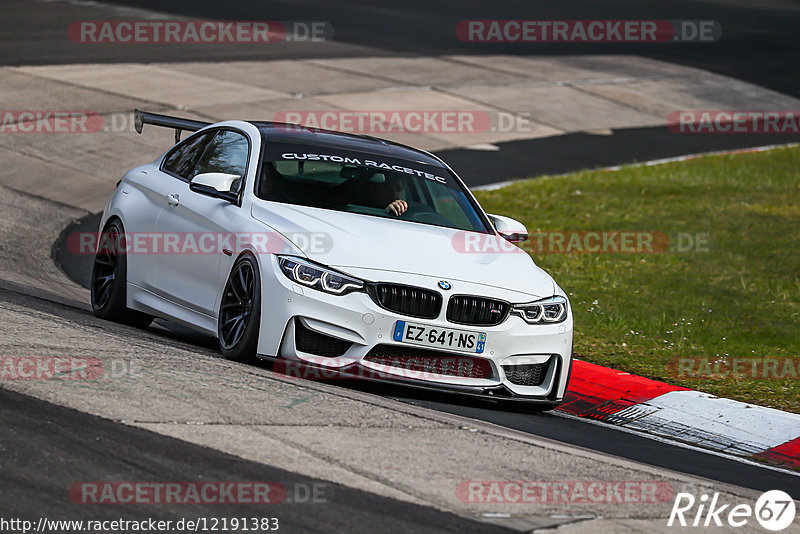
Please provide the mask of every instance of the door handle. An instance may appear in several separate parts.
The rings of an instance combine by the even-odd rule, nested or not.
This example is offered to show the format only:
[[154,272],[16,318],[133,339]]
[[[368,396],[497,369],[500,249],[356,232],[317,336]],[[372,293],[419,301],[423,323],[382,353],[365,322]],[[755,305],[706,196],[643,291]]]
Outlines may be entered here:
[[168,203],[171,207],[174,207],[178,205],[180,201],[179,200],[179,195],[177,194],[167,194],[166,196]]

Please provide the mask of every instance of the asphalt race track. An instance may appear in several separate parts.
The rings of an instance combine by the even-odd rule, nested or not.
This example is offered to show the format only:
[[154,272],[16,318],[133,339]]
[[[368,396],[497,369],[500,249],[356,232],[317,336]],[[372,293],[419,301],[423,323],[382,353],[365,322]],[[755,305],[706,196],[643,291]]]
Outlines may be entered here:
[[[514,2],[493,2],[490,8],[477,1],[447,7],[423,1],[407,4],[401,9],[385,8],[381,2],[339,2],[330,5],[307,2],[196,1],[114,0],[103,3],[84,3],[61,0],[50,2],[8,0],[13,9],[0,29],[0,65],[20,65],[125,62],[208,61],[301,58],[329,58],[392,55],[487,54],[535,54],[543,56],[633,54],[709,70],[790,95],[800,97],[800,75],[795,67],[800,51],[795,29],[800,22],[800,12],[782,0],[759,1],[757,9],[744,3],[709,0],[694,2],[669,2],[622,0],[601,3],[578,0],[532,3],[523,7]],[[471,187],[527,176],[551,174],[721,150],[800,142],[800,134],[675,135],[666,127],[616,129],[601,133],[573,133],[552,137],[498,143],[499,151],[452,149],[438,152]],[[266,46],[218,44],[172,46],[159,44],[96,46],[63,42],[63,30],[77,20],[145,19],[150,9],[177,17],[207,17],[213,20],[320,20],[332,23],[335,40],[315,43],[300,42]],[[714,19],[724,27],[724,38],[714,43],[642,44],[463,43],[455,37],[454,26],[462,19],[530,18],[535,19],[574,19],[577,12],[584,18]]]
[[[502,528],[467,520],[458,516],[297,475],[290,472],[116,423],[8,391],[0,388],[0,424],[4,429],[1,492],[4,497],[3,513],[25,519],[41,517],[45,502],[47,513],[54,517],[82,517],[85,512],[77,503],[63,501],[63,488],[72,485],[77,477],[85,481],[100,480],[110,471],[127,480],[147,480],[154,477],[178,481],[201,478],[224,481],[247,480],[280,481],[287,489],[287,496],[295,493],[295,502],[282,502],[258,511],[261,517],[273,512],[280,520],[280,527],[290,532],[344,531],[370,533],[380,530],[386,532],[507,532]],[[139,505],[136,513],[159,520],[208,516],[202,505]],[[125,514],[125,505],[95,506],[91,514],[93,520],[114,520]],[[250,504],[216,506],[215,515],[234,517],[252,516]],[[316,486],[325,494],[326,503],[312,502],[307,490]],[[313,513],[309,513],[308,506],[315,506]],[[87,434],[92,436],[91,442],[84,439]]]
[[[623,433],[618,429],[557,414],[531,414],[521,409],[490,402],[466,400],[455,395],[443,395],[397,387],[350,382],[344,386],[370,393],[388,396],[404,402],[488,422],[550,439],[660,467],[727,483],[763,491],[776,487],[788,488],[800,494],[800,476],[780,470],[774,470],[670,443],[631,433]],[[54,255],[60,265],[76,282],[85,284],[90,276],[86,269],[92,267],[85,256],[69,255],[62,240],[54,245]],[[199,336],[193,336],[177,325],[163,323],[164,328],[201,347],[214,347],[212,343]],[[96,228],[99,223],[99,215],[92,215],[77,222],[65,232],[80,231],[87,228]]]
[[689,154],[800,142],[800,135],[781,135],[747,134],[732,136],[697,134],[689,136],[674,135],[667,127],[651,127],[613,130],[606,135],[595,135],[588,133],[576,133],[538,139],[504,142],[499,151],[481,151],[466,149],[456,149],[437,151],[438,155],[452,166],[470,187],[483,186],[520,177],[567,173],[584,169],[599,168],[678,157]]
[[[409,54],[437,55],[458,53],[477,54],[635,54],[693,66],[745,80],[795,96],[800,95],[796,65],[800,44],[796,38],[798,15],[796,3],[785,0],[765,0],[757,2],[714,0],[660,2],[656,0],[614,0],[603,2],[572,0],[521,3],[510,0],[493,1],[489,4],[476,0],[449,3],[414,0],[393,8],[378,0],[351,1],[328,3],[311,0],[284,2],[233,0],[222,2],[207,0],[184,2],[177,0],[110,0],[103,4],[146,9],[168,14],[219,20],[329,21],[334,29],[334,41],[325,44],[291,43],[270,48],[230,46],[172,47],[159,45],[102,47],[64,46],[58,33],[76,20],[105,20],[122,18],[119,14],[109,17],[102,4],[61,1],[42,4],[20,0],[8,0],[7,5],[12,6],[0,44],[0,62],[7,64],[35,64],[210,60],[221,59],[322,57]],[[639,45],[606,43],[578,44],[474,44],[461,42],[456,38],[454,28],[459,21],[467,19],[577,19],[668,19],[715,20],[723,26],[723,38],[714,44],[643,44]],[[24,47],[9,41],[9,37],[23,38]]]
[[[22,351],[44,350],[43,340],[68,334],[76,353],[139,351],[166,369],[150,399],[128,400],[140,414],[131,421],[117,415],[126,403],[119,390],[87,389],[85,398],[77,388],[67,394],[21,394],[25,386],[0,388],[0,515],[34,519],[46,512],[61,518],[113,519],[133,511],[137,516],[168,519],[213,515],[204,506],[79,506],[64,499],[65,489],[78,480],[137,480],[275,480],[288,488],[324,486],[326,503],[286,502],[273,508],[287,532],[501,532],[548,528],[603,516],[599,513],[563,517],[550,513],[515,524],[514,518],[458,515],[447,501],[426,502],[398,472],[382,478],[337,459],[314,429],[325,429],[325,417],[335,417],[337,405],[308,412],[310,421],[286,425],[314,443],[258,452],[241,441],[249,435],[276,437],[255,423],[259,410],[236,397],[208,390],[216,375],[197,378],[182,370],[209,363],[230,381],[224,385],[252,400],[255,387],[289,392],[290,386],[271,377],[266,365],[244,366],[223,361],[212,340],[161,321],[144,332],[98,320],[74,294],[60,294],[52,285],[40,286],[0,278],[0,311],[13,317],[8,344]],[[620,45],[475,45],[457,41],[452,30],[461,19],[539,18],[712,19],[722,23],[725,38],[716,44],[626,45],[624,52],[705,69],[800,97],[798,72],[800,8],[785,0],[754,2],[716,0],[665,2],[624,0],[602,2],[567,0],[556,2],[462,2],[446,6],[416,0],[397,9],[371,0],[330,4],[310,1],[288,2],[140,0],[95,2],[7,0],[7,18],[0,26],[0,65],[189,61],[439,54],[620,54]],[[538,446],[565,449],[600,463],[626,460],[615,469],[636,469],[672,480],[730,491],[782,489],[800,499],[800,475],[556,414],[534,414],[512,407],[370,383],[341,383],[307,387],[349,409],[356,403],[372,406],[390,421],[385,426],[403,428],[410,413],[426,421],[407,424],[414,432],[441,431],[451,416],[453,429],[465,430],[471,420],[483,425],[476,434],[528,435]],[[573,134],[502,143],[499,151],[452,149],[439,152],[473,187],[524,176],[560,173],[716,150],[729,150],[800,141],[800,135],[672,135],[665,126]],[[142,46],[92,47],[60,43],[61,33],[72,21],[141,16],[149,9],[176,16],[232,20],[327,20],[335,29],[335,40],[324,44],[291,43],[270,48],[215,45],[199,47]],[[31,231],[19,238],[35,240],[52,234],[50,259],[74,281],[86,288],[92,258],[68,254],[64,239],[70,232],[96,229],[99,214],[65,214],[59,218],[74,221],[60,233]],[[158,404],[158,395],[175,401],[175,422],[141,416]],[[30,218],[47,218],[49,208],[39,198],[15,196],[8,203],[36,207]],[[191,388],[197,388],[199,407],[212,406],[214,400],[231,403],[207,414],[179,411],[192,403]],[[341,484],[326,482],[332,475],[313,462],[322,458],[348,474]],[[213,516],[252,516],[244,504],[214,507]],[[365,462],[397,460],[401,453],[387,445],[387,451],[365,452]],[[14,266],[19,271],[46,270],[23,250]],[[92,399],[107,399],[102,417],[92,415]],[[188,427],[198,421],[203,445],[191,441]],[[213,432],[225,425],[235,426],[235,433],[223,438]],[[372,486],[399,487],[395,493],[371,492]],[[32,349],[20,342],[29,323]],[[300,474],[297,466],[305,463],[318,477]],[[434,423],[424,418],[428,409],[443,417]],[[365,425],[365,432],[383,428],[380,420]],[[14,244],[0,243],[2,253],[15,253]],[[170,389],[169,372],[184,381]],[[181,425],[176,422],[188,412],[193,418]],[[65,398],[80,410],[59,405]],[[361,423],[348,420],[341,424],[356,427]],[[10,215],[0,220],[11,229]],[[265,419],[276,412],[265,406]],[[150,395],[130,385],[133,393]],[[271,506],[258,514],[274,513]],[[162,405],[172,415],[172,405]]]

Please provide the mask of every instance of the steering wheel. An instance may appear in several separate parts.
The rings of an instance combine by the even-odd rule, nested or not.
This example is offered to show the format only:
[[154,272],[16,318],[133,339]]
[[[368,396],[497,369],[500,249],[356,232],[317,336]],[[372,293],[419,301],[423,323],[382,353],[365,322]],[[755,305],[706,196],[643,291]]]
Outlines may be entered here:
[[399,218],[416,222],[448,226],[452,224],[447,218],[433,210],[432,208],[425,204],[412,202],[407,202],[408,208]]

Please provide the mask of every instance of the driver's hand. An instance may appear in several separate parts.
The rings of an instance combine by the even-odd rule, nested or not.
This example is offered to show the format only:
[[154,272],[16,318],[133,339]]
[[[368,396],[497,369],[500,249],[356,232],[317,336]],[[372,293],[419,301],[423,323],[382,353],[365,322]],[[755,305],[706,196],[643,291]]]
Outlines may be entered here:
[[402,215],[408,208],[408,206],[406,202],[402,200],[394,200],[388,207],[387,205],[386,211],[393,215],[398,216]]

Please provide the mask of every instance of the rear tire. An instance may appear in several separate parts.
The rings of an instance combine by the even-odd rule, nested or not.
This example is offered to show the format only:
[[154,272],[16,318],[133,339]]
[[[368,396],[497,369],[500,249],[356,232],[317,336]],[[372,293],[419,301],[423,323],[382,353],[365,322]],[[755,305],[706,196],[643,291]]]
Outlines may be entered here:
[[93,312],[96,317],[140,328],[146,328],[153,320],[152,316],[127,308],[126,302],[127,276],[127,265],[124,241],[124,230],[120,221],[114,220],[107,224],[100,237],[100,241],[93,266],[91,280],[91,300]]
[[254,362],[259,338],[261,303],[261,296],[260,273],[256,259],[251,253],[245,253],[236,262],[226,283],[220,305],[218,320],[218,336],[221,352],[227,359],[242,362]]

